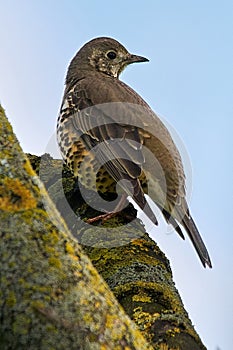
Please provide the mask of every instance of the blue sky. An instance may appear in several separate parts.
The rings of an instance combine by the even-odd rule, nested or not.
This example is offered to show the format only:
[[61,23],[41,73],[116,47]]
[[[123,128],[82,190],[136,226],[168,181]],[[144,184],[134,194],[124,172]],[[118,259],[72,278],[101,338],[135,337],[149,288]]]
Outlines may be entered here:
[[203,269],[188,239],[184,243],[175,233],[164,234],[166,227],[162,222],[160,228],[151,229],[151,234],[171,261],[175,281],[189,315],[207,348],[213,350],[218,347],[222,350],[232,349],[233,339],[232,329],[233,319],[233,280],[232,276],[233,260],[232,256],[233,236],[231,219],[233,214],[232,208],[233,190],[232,139],[233,121],[232,78],[233,47],[232,43],[233,25],[233,6],[231,1],[146,1],[76,1],[1,1],[1,28],[0,101],[5,109],[24,151],[41,155],[47,148],[48,141],[54,134],[57,116],[63,92],[65,74],[69,62],[77,50],[87,41],[98,36],[110,36],[120,41],[130,52],[148,57],[151,62],[129,66],[120,78],[139,92],[155,111],[159,113],[173,126],[185,145],[192,164],[192,187],[191,210],[207,245],[213,262],[213,270]]

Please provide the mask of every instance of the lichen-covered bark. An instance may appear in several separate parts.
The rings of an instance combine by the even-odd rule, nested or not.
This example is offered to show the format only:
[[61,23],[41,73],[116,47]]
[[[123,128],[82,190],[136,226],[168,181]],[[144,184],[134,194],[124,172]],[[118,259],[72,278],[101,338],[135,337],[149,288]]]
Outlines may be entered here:
[[[206,349],[196,332],[184,308],[180,297],[172,279],[172,275],[169,263],[167,259],[155,243],[148,235],[140,221],[135,219],[136,213],[131,205],[117,216],[101,225],[87,226],[78,218],[86,219],[97,214],[82,199],[74,179],[66,168],[63,172],[63,187],[58,174],[61,174],[61,160],[56,161],[47,155],[43,155],[42,159],[30,156],[33,166],[40,175],[56,205],[69,226],[72,233],[79,241],[94,265],[105,280],[127,313],[135,322],[143,334],[152,345],[154,349],[187,350],[195,350]],[[67,206],[64,200],[64,194],[68,201]],[[77,215],[73,214],[72,207]],[[90,193],[90,201],[93,200]]]
[[61,218],[40,181],[33,171],[29,162],[20,147],[5,116],[3,109],[0,107],[0,235],[1,242],[0,251],[0,350],[21,349],[29,350],[100,349],[151,349],[137,328],[124,312],[105,283],[68,230],[65,223]]
[[[151,349],[142,336],[142,332],[154,349],[167,350],[195,350],[206,349],[194,329],[172,280],[172,276],[168,260],[146,233],[140,221],[135,219],[136,213],[131,204],[116,217],[101,225],[93,226],[87,225],[81,221],[98,213],[83,201],[75,180],[66,168],[62,171],[62,160],[53,160],[48,154],[41,157],[29,155],[32,166],[43,181],[53,201],[47,196],[45,189],[35,174],[25,156],[22,152],[2,109],[0,109],[0,225],[1,229],[0,262],[0,349],[99,349]],[[128,314],[141,330],[141,334],[124,313],[87,257],[83,253],[84,249]],[[63,221],[55,208],[54,202],[65,220]],[[82,245],[82,250],[77,243],[76,237]],[[68,231],[66,225],[70,228],[72,235]]]

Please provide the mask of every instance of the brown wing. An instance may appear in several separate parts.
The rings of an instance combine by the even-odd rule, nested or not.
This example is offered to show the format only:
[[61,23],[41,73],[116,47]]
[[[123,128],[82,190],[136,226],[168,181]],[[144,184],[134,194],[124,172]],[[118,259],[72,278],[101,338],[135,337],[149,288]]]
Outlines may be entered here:
[[[116,117],[116,113],[121,114],[120,118],[123,122],[125,116],[127,122],[127,114],[129,111],[123,106],[120,112],[110,106],[101,106],[95,103],[97,97],[90,84],[90,79],[83,79],[78,82],[70,91],[66,91],[61,111],[63,111],[68,108],[67,114],[72,121],[75,130],[77,135],[82,141],[86,148],[90,150],[95,156],[101,166],[103,165],[115,181],[126,180],[128,181],[120,182],[120,185],[128,195],[130,195],[136,202],[146,213],[155,224],[158,224],[154,214],[147,204],[139,179],[142,171],[141,168],[145,160],[142,150],[142,146],[138,128],[128,123],[119,122]],[[105,92],[102,91],[103,96],[109,96],[109,92],[105,84]]]

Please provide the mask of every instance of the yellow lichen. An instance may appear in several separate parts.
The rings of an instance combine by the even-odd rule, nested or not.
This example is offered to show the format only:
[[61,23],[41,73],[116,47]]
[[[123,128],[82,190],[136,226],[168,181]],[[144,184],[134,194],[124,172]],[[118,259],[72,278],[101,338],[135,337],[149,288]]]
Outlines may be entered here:
[[145,240],[140,238],[132,240],[132,242],[131,243],[136,246],[141,246],[139,247],[144,248],[145,244]]
[[180,333],[180,329],[177,327],[173,327],[173,328],[168,330],[166,333],[172,337],[175,337],[177,333]]
[[[170,347],[165,343],[160,343],[159,345],[159,349],[162,350],[172,350],[171,347]],[[174,348],[173,350],[175,350]]]
[[98,309],[101,305],[102,304],[98,301],[96,301],[95,304],[95,308]]
[[46,242],[48,242],[53,245],[56,245],[58,243],[59,239],[57,232],[54,230],[51,231],[47,234],[42,235],[42,240]]
[[100,346],[100,350],[106,350],[107,348],[107,346],[103,344]]
[[87,313],[83,315],[83,319],[85,322],[86,323],[91,324],[93,322],[93,318],[92,314],[87,312]]
[[150,296],[145,293],[139,293],[141,294],[137,294],[132,297],[132,301],[137,302],[150,302],[152,301]]
[[180,328],[176,327],[173,328],[175,329],[173,329],[175,333],[180,333]]
[[33,176],[35,176],[36,175],[33,169],[32,168],[32,167],[30,162],[27,158],[24,165],[24,168],[28,174],[28,175]]
[[72,255],[74,255],[75,254],[73,246],[68,242],[66,242],[65,249],[66,247],[66,252]]
[[6,211],[19,211],[24,210],[31,209],[36,207],[36,200],[33,196],[31,192],[19,179],[5,178],[0,185],[0,209]]
[[54,257],[50,257],[49,260],[48,259],[50,265],[55,267],[57,268],[61,268],[62,265],[60,260]]

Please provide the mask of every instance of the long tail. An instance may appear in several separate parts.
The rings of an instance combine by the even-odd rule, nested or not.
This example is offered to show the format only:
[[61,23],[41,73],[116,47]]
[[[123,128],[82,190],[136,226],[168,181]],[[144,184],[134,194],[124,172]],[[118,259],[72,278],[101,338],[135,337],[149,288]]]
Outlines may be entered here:
[[137,204],[152,222],[156,225],[158,225],[158,222],[156,217],[149,205],[146,199],[140,183],[138,179],[131,182],[133,186],[134,191],[133,198]]
[[210,258],[208,252],[204,243],[194,222],[191,216],[189,216],[186,214],[182,220],[182,224],[186,230],[192,242],[201,261],[205,268],[207,264],[211,269],[212,266]]

